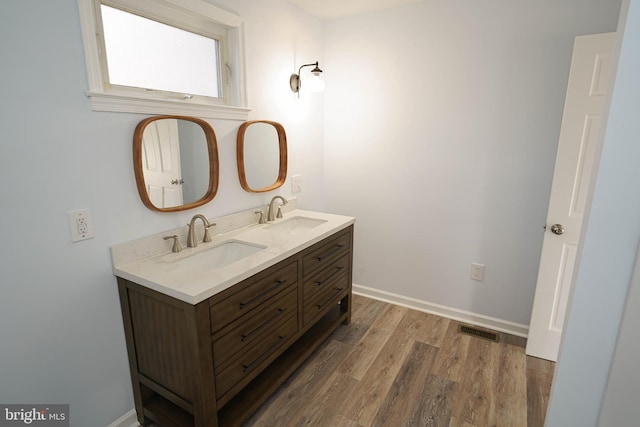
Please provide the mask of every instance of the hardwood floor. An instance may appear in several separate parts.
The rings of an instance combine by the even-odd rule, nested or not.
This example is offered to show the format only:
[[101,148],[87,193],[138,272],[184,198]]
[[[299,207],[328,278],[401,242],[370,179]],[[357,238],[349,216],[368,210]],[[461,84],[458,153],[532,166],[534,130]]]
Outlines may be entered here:
[[501,334],[499,343],[458,332],[458,322],[445,318],[354,295],[352,321],[349,326],[341,326],[244,426],[319,426],[323,427],[416,426],[482,427],[486,426],[529,427],[543,426],[553,372],[553,363],[524,355],[524,338]]

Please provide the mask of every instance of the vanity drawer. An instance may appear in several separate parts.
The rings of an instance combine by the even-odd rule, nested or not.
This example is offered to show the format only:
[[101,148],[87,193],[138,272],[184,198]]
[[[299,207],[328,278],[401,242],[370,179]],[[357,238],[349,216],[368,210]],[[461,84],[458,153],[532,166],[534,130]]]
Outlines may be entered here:
[[325,287],[309,298],[305,299],[303,313],[303,324],[306,326],[318,317],[328,311],[333,305],[338,303],[350,290],[349,275],[345,273],[346,274],[341,274],[334,283],[330,286]]
[[348,253],[334,261],[325,268],[316,271],[304,279],[303,292],[303,298],[306,301],[320,291],[326,288],[334,285],[341,279],[341,275],[347,274],[350,264],[350,254]]
[[251,347],[245,352],[232,359],[231,363],[219,371],[215,371],[216,395],[217,399],[221,399],[227,393],[238,383],[247,377],[254,377],[261,372],[264,367],[283,349],[288,341],[298,330],[296,316],[291,315],[276,326],[270,333],[264,334],[261,340]]
[[237,320],[215,334],[213,338],[213,349],[214,365],[216,369],[222,366],[232,356],[238,352],[247,352],[254,343],[260,340],[263,335],[267,334],[285,318],[297,313],[297,290],[296,286],[291,286],[282,293],[277,294],[248,316]]
[[325,265],[336,257],[349,251],[351,243],[351,235],[348,230],[341,233],[335,238],[317,248],[313,248],[310,252],[304,255],[303,260],[303,275],[305,276],[317,268]]
[[277,265],[267,270],[265,274],[260,274],[255,278],[250,278],[233,288],[239,287],[240,290],[230,295],[223,293],[219,295],[225,297],[219,300],[216,296],[212,298],[213,303],[209,310],[210,314],[211,332],[216,332],[225,326],[249,312],[279,292],[293,284],[297,283],[297,260],[284,265]]

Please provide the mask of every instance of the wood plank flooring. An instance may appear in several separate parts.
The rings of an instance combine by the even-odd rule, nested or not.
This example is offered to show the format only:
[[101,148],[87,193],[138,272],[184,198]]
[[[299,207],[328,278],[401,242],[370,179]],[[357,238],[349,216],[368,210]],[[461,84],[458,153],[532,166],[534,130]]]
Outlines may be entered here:
[[244,426],[249,427],[277,426],[364,427],[372,426],[397,427],[404,426],[483,427],[487,426],[524,427],[543,427],[553,372],[553,363],[524,355],[524,338],[501,334],[499,343],[458,332],[458,322],[449,319],[354,295],[351,324],[339,328],[280,388]]

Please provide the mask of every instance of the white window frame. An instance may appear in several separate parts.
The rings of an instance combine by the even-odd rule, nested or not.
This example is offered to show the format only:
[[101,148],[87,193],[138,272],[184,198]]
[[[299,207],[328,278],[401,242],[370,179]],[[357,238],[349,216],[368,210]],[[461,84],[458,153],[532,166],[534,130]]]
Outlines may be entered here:
[[[150,114],[170,114],[246,121],[250,110],[246,106],[243,30],[243,21],[241,17],[200,0],[78,0],[89,87],[88,95],[91,99],[93,111],[124,112]],[[222,98],[214,98],[195,95],[188,99],[179,93],[139,89],[125,86],[110,85],[108,81],[106,58],[102,39],[101,4],[111,6],[196,33],[210,33],[212,27],[216,27],[220,34]]]

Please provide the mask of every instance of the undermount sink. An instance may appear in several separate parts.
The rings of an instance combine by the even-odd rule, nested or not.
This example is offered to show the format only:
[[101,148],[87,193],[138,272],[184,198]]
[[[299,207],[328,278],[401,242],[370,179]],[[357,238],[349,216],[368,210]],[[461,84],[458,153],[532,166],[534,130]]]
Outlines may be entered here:
[[258,252],[266,248],[263,246],[235,240],[231,240],[217,245],[198,253],[177,259],[172,262],[178,262],[183,266],[187,268],[192,268],[200,270],[211,271],[224,267]]
[[278,221],[270,224],[266,228],[273,232],[292,235],[314,228],[322,224],[327,222],[327,220],[298,216]]

